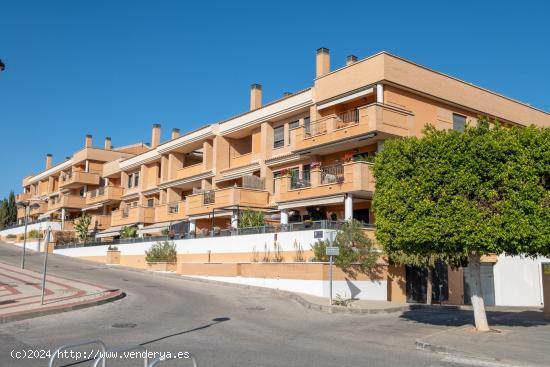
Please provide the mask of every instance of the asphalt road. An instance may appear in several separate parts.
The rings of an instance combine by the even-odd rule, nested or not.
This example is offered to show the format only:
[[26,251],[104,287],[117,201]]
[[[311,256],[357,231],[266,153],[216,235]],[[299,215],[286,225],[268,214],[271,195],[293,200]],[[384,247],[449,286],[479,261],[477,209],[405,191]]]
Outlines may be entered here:
[[[362,315],[330,314],[309,310],[287,298],[240,288],[209,284],[97,264],[52,254],[49,258],[49,271],[57,275],[124,290],[127,295],[124,299],[90,308],[0,325],[0,366],[47,366],[47,360],[11,359],[12,351],[54,349],[63,344],[99,338],[110,346],[141,344],[151,351],[173,352],[188,351],[196,355],[200,366],[356,366],[388,367],[411,366],[466,366],[470,363],[458,363],[451,358],[415,350],[414,338],[438,332],[442,327],[399,317],[399,315]],[[19,264],[21,250],[11,245],[0,244],[0,262]],[[43,254],[28,253],[26,268],[41,272]],[[112,366],[136,366],[141,365],[135,360],[114,360]],[[167,362],[159,366],[190,365],[179,360],[179,364]]]

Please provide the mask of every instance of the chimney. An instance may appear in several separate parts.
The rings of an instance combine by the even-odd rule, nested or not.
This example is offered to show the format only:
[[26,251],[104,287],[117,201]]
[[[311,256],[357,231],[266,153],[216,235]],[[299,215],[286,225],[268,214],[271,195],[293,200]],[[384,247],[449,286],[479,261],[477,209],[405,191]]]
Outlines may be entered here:
[[172,131],[171,135],[171,139],[175,139],[179,137],[180,137],[180,129],[176,128],[173,128]]
[[262,86],[259,84],[253,84],[251,85],[250,96],[250,110],[254,110],[260,108],[262,105]]
[[112,148],[112,142],[110,137],[105,137],[104,144],[104,149],[107,150],[111,150]]
[[287,97],[292,95],[294,93],[288,92],[284,92],[283,95],[283,97]]
[[151,147],[154,148],[156,148],[159,144],[160,146],[161,130],[161,125],[159,124],[153,124],[152,131]]
[[357,56],[353,55],[348,55],[346,58],[346,66],[348,66],[356,62],[357,62],[358,59]]
[[50,153],[49,152],[46,156],[46,170],[51,168],[52,166],[52,154]]
[[329,49],[327,48],[318,48],[316,52],[316,78],[318,78],[329,73],[330,71],[330,56]]
[[85,140],[85,146],[86,148],[91,147],[92,147],[92,136],[91,134],[87,134]]

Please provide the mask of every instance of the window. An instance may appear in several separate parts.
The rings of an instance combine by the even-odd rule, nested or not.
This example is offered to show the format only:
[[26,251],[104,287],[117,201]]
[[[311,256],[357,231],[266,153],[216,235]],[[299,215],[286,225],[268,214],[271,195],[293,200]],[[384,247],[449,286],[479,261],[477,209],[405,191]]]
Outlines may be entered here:
[[284,125],[282,125],[275,128],[274,129],[274,148],[279,148],[284,146]]
[[291,130],[295,129],[299,127],[299,121],[297,120],[298,121],[293,121],[289,123],[289,129],[288,144],[291,144]]
[[455,114],[453,114],[453,130],[458,130],[456,131],[464,132],[465,127],[466,123],[466,117],[461,115]]
[[282,176],[282,172],[280,171],[276,171],[274,172],[273,173],[273,193],[276,193],[278,191],[277,188],[277,182],[279,181],[276,179]]
[[307,134],[308,132],[309,134],[311,123],[310,117],[305,117],[304,120],[304,128]]
[[134,185],[136,188],[139,184],[139,172],[135,172],[137,173],[134,173]]
[[147,202],[147,206],[149,207],[153,207],[154,205],[154,199],[152,198],[150,199],[148,199]]
[[132,175],[128,175],[128,181],[127,186],[128,188],[132,188],[133,186],[133,184]]

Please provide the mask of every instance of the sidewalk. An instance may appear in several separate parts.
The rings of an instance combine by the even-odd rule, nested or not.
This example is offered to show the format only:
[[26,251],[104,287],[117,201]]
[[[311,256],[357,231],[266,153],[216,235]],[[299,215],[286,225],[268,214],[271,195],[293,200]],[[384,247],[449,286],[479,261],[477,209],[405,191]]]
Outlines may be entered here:
[[51,275],[47,275],[44,301],[44,305],[41,305],[42,274],[27,270],[0,262],[0,324],[7,322],[77,309],[105,303],[123,297],[124,293],[117,289],[113,290],[87,283],[66,279]]
[[404,313],[401,317],[412,321],[437,325],[447,326],[444,330],[420,338],[415,341],[417,349],[466,357],[474,357],[521,366],[550,366],[549,344],[550,340],[550,323],[544,320],[542,310],[504,311],[487,311],[488,320],[492,331],[485,333],[476,332],[473,326],[473,316],[472,311],[446,311],[418,310],[413,313],[409,312]]

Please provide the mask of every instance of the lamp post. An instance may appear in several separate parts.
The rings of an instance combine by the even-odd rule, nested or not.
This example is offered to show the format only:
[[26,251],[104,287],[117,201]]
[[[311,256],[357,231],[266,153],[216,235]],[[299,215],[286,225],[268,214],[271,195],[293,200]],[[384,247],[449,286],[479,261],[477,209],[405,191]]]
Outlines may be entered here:
[[25,212],[24,219],[24,239],[22,256],[21,263],[21,269],[25,269],[26,242],[27,240],[27,235],[28,217],[30,209],[38,208],[39,204],[35,203],[25,202],[20,202],[16,204],[20,208],[24,208]]

